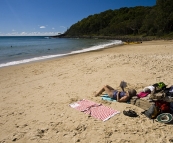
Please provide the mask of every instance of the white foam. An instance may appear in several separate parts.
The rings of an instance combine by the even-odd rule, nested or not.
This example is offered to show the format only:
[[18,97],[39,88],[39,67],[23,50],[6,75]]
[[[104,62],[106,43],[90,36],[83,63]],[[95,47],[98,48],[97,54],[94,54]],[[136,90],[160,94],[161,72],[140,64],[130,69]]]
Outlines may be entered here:
[[91,51],[102,49],[106,48],[107,47],[115,45],[119,45],[122,44],[122,41],[118,40],[114,40],[116,41],[112,41],[109,43],[104,44],[100,45],[93,46],[89,48],[86,48],[81,50],[73,51],[69,53],[64,54],[50,55],[38,57],[34,57],[34,58],[27,59],[16,61],[9,62],[0,64],[0,67],[10,66],[19,64],[31,62],[41,60],[52,58],[66,56],[66,55],[70,55],[80,53]]
[[115,45],[119,45],[122,44],[122,41],[116,40],[114,41],[113,41],[110,43],[99,45],[93,46],[89,48],[84,49],[76,51],[72,51],[71,53],[73,54],[86,52],[91,51],[102,49],[106,48],[107,47]]

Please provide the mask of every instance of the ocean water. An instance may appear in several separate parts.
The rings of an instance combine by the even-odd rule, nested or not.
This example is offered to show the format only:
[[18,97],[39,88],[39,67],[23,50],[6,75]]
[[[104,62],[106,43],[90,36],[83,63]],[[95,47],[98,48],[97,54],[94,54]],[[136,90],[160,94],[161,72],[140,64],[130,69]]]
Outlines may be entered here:
[[35,61],[52,58],[58,57],[62,57],[66,55],[74,54],[79,53],[105,48],[109,46],[115,45],[122,44],[122,41],[118,40],[95,39],[91,39],[67,38],[53,38],[42,36],[0,36],[0,67],[9,66],[24,63]]

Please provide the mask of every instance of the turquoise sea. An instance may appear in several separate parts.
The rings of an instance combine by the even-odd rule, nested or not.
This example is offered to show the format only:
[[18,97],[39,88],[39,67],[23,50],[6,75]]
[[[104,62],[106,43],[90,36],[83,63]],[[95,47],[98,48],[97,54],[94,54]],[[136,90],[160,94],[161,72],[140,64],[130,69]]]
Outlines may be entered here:
[[95,39],[65,38],[54,38],[42,36],[0,36],[0,67],[9,66],[24,63],[35,61],[52,58],[58,57],[62,57],[66,55],[74,54],[79,53],[105,48],[109,46],[115,45],[122,44],[122,41],[118,40]]

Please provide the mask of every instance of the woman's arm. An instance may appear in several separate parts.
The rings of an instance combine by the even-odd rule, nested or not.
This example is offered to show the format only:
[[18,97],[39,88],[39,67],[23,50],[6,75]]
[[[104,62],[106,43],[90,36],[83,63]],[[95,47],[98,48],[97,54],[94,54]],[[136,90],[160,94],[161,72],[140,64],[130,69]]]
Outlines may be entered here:
[[121,81],[120,86],[123,92],[124,92],[124,88],[127,86],[126,83],[127,82]]
[[127,96],[125,96],[120,99],[119,100],[119,95],[116,97],[118,97],[117,100],[119,102],[125,102],[130,98]]
[[124,87],[121,87],[121,88],[124,93]]

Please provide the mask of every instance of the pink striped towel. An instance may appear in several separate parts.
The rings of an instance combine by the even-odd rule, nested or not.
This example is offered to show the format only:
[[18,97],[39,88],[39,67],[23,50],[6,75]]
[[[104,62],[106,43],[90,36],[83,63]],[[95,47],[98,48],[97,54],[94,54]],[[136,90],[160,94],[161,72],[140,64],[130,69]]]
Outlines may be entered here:
[[110,107],[104,106],[105,105],[95,103],[95,102],[83,99],[84,100],[81,100],[77,102],[70,104],[71,107],[76,109],[89,115],[97,119],[99,119],[103,121],[105,121],[109,119],[115,115],[121,112],[119,112],[119,111],[111,109]]

